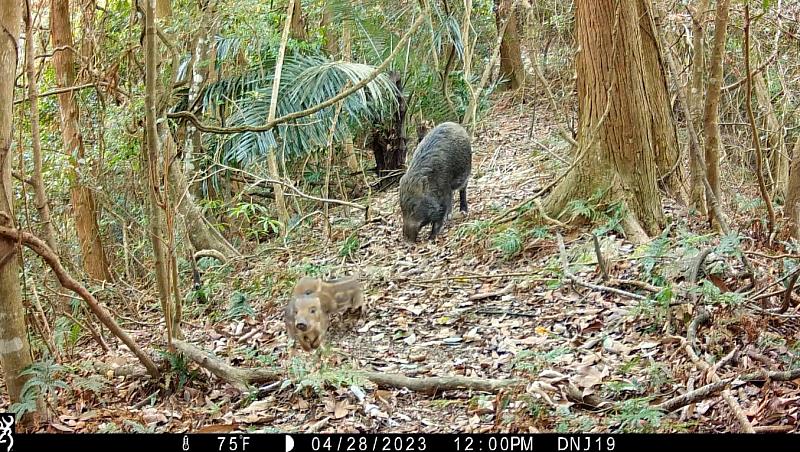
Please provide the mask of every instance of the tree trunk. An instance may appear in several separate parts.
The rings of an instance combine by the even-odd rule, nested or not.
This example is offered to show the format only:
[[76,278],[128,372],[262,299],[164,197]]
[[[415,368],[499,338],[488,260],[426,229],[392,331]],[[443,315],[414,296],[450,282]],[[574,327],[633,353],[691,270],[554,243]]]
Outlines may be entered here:
[[[219,21],[215,20],[216,10],[216,1],[211,1],[200,5],[199,21],[191,48],[191,52],[186,73],[189,78],[189,88],[187,103],[190,109],[196,110],[197,100],[204,87],[216,76],[214,65],[215,52],[212,44],[218,25]],[[203,162],[202,133],[191,123],[186,121],[179,124],[177,136],[182,138],[181,143],[183,145],[181,155],[183,162],[182,173],[194,175],[196,170],[195,162]],[[200,184],[194,183],[189,188],[195,196],[201,196]]]
[[513,7],[514,3],[512,0],[494,0],[495,10],[495,21],[498,33],[502,32],[500,29],[505,20],[509,20],[501,41],[500,54],[500,64],[499,77],[502,81],[500,87],[511,90],[515,90],[521,87],[525,81],[525,71],[521,56],[519,33],[517,27],[516,12]]
[[145,73],[145,118],[146,122],[145,139],[146,143],[144,157],[146,164],[148,187],[149,236],[153,247],[156,283],[167,329],[167,341],[171,344],[173,329],[173,320],[170,302],[170,293],[167,250],[165,244],[165,229],[162,214],[162,205],[166,205],[167,195],[161,190],[160,151],[158,134],[156,124],[156,114],[157,52],[155,40],[155,0],[148,0],[144,6],[145,12],[144,33]]
[[640,241],[659,232],[663,221],[660,193],[657,186],[656,137],[667,135],[662,131],[653,130],[659,122],[652,120],[658,112],[648,99],[661,88],[653,86],[654,82],[648,72],[660,71],[663,79],[663,68],[645,68],[645,64],[656,64],[657,59],[644,57],[652,46],[643,42],[641,21],[650,19],[641,15],[644,10],[643,0],[635,2],[622,2],[611,0],[577,0],[576,5],[576,36],[579,50],[576,56],[579,109],[578,149],[576,167],[553,191],[544,202],[544,210],[552,216],[560,216],[570,201],[578,199],[587,200],[602,189],[609,200],[622,202],[628,210],[622,224],[631,240]]
[[[171,0],[156,0],[156,18],[163,19],[171,16],[172,14]],[[203,1],[199,3],[204,3]]]
[[[283,63],[291,24],[293,23],[294,10],[299,7],[298,5],[300,0],[291,0],[288,6],[288,12],[282,35],[273,81],[270,104],[268,115],[267,122],[273,121],[276,117],[277,105],[277,101],[279,93]],[[283,186],[277,183],[273,185],[273,190],[275,195],[276,207],[278,214],[284,233],[288,230],[289,215],[284,196]],[[278,148],[272,148],[267,156],[268,170],[271,178],[275,180],[281,180],[282,177],[278,167],[277,156]]]
[[[394,171],[403,168],[405,164],[407,151],[407,138],[405,132],[405,123],[407,106],[400,74],[392,71],[389,75],[397,87],[397,97],[398,107],[391,125],[387,128],[379,127],[372,131],[370,138],[369,145],[373,152],[376,164],[376,172],[379,178],[389,175]],[[401,175],[397,173],[397,178],[384,179],[379,183],[378,188],[385,188],[392,184]]]
[[[699,0],[693,15],[692,42],[693,50],[691,64],[691,72],[689,105],[692,117],[685,120],[693,122],[695,130],[701,130],[703,111],[705,60],[705,20],[710,0]],[[697,158],[700,156],[690,151],[690,207],[698,211],[701,215],[705,216],[707,211],[704,193],[704,171],[702,167],[702,162]]]
[[788,182],[789,168],[789,163],[783,135],[783,128],[778,119],[772,104],[767,85],[762,72],[756,71],[752,77],[754,91],[760,110],[763,112],[767,137],[769,161],[769,169],[773,185],[772,190],[772,196],[781,199],[785,196]]
[[307,39],[302,11],[301,0],[294,0],[293,12],[289,18],[291,25],[291,37],[296,40],[305,40]]
[[[188,238],[195,251],[210,250],[216,250],[227,258],[241,255],[206,219],[194,200],[182,168],[177,159],[171,159],[172,163],[169,170],[169,177],[173,195],[175,208],[184,217]],[[162,143],[164,148],[168,150],[176,148],[171,135],[168,131],[164,131]]]
[[324,30],[325,44],[325,48],[328,54],[332,59],[338,56],[340,52],[339,47],[339,29],[347,26],[347,24],[340,24],[341,28],[334,23],[334,19],[330,4],[326,1],[322,12],[321,28]]
[[[723,66],[730,0],[718,0],[716,11],[714,41],[709,66],[709,77],[706,92],[704,111],[705,158],[707,177],[717,201],[722,203],[720,180],[720,157],[721,139],[719,125],[719,102],[721,94],[721,87],[723,76]],[[709,211],[709,218],[712,223],[714,219],[713,211]],[[707,203],[711,202],[707,196]]]
[[[61,133],[65,153],[70,157],[71,201],[78,239],[81,247],[84,271],[92,278],[106,281],[111,279],[105,252],[102,244],[98,225],[96,204],[92,191],[84,185],[81,179],[86,172],[83,161],[85,157],[85,147],[79,125],[79,112],[74,90],[58,94],[61,117]],[[75,68],[74,45],[71,32],[69,0],[51,0],[51,9],[50,13],[52,42],[54,49],[53,62],[58,88],[64,88],[75,85]]]
[[800,134],[796,139],[792,154],[792,160],[789,179],[785,207],[784,212],[784,216],[788,223],[789,234],[796,239],[800,241]]
[[657,40],[654,28],[655,22],[649,18],[650,10],[643,2],[637,2],[639,8],[642,43],[642,55],[645,59],[643,64],[647,90],[647,99],[650,105],[650,112],[656,156],[659,180],[667,193],[681,203],[685,203],[687,194],[684,188],[685,178],[682,162],[683,157],[679,149],[668,85],[665,73],[665,67],[661,53],[661,47]]
[[[21,389],[29,377],[19,374],[32,363],[25,319],[25,309],[23,305],[20,290],[18,249],[15,241],[0,237],[0,345],[0,366],[5,374],[4,378],[10,402],[16,403],[21,401]],[[11,179],[13,155],[11,153],[11,143],[13,119],[12,114],[13,96],[18,54],[17,50],[22,20],[22,0],[0,0],[0,29],[3,33],[0,37],[0,225],[14,227],[13,190]],[[25,38],[30,41],[30,35]]]
[[42,226],[42,236],[50,248],[56,251],[56,234],[51,219],[49,203],[46,193],[42,173],[42,157],[38,102],[38,91],[36,75],[34,64],[33,25],[33,18],[32,13],[29,8],[25,16],[26,33],[25,46],[26,76],[28,80],[28,97],[30,105],[30,115],[31,141],[33,164],[33,172],[32,179],[34,190],[36,207]]
[[[343,148],[346,165],[351,172],[356,172],[360,170],[359,162],[354,149],[353,137],[348,135],[345,139],[343,144]],[[351,35],[349,29],[348,24],[343,24],[342,40],[344,45],[341,56],[343,61],[351,61]]]

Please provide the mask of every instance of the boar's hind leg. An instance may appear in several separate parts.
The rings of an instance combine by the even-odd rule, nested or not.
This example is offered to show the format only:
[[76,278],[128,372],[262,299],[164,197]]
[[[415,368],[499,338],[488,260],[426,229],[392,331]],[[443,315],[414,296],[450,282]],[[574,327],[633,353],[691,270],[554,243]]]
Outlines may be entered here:
[[437,234],[441,231],[443,224],[444,219],[439,221],[434,221],[432,224],[431,232],[429,238],[430,240],[434,239]]
[[468,212],[466,187],[459,189],[460,206],[460,210],[465,213],[467,213]]

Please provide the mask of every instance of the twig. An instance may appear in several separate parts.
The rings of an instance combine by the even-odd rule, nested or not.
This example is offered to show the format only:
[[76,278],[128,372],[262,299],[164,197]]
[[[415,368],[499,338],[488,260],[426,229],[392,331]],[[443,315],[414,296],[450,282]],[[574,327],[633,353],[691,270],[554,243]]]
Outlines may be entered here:
[[503,310],[498,310],[481,309],[479,310],[473,311],[477,314],[502,315],[522,317],[540,318],[541,315],[533,313]]
[[783,297],[782,304],[778,312],[778,313],[782,314],[787,311],[792,300],[792,296],[795,285],[800,274],[800,268],[795,269],[792,275],[789,279]]
[[600,243],[598,237],[592,232],[591,236],[593,240],[595,253],[596,253],[598,267],[599,267],[602,277],[605,282],[609,282],[609,277],[607,269],[605,260],[603,257]]
[[[476,279],[492,279],[510,277],[519,277],[537,275],[538,273],[538,269],[537,271],[523,272],[516,272],[496,274],[459,275],[449,276],[431,279],[412,280],[411,283],[430,283],[454,280],[459,280],[463,279],[467,280]],[[535,281],[551,281],[556,280],[556,278],[534,278]]]
[[744,251],[744,254],[753,255],[766,258],[775,260],[788,258],[789,259],[800,259],[800,255],[796,254],[792,254],[788,253],[776,255],[770,255],[754,251]]
[[727,379],[721,380],[706,385],[678,396],[656,405],[657,408],[666,412],[670,412],[711,396],[724,389],[733,381],[732,377]]
[[623,286],[627,285],[631,286],[653,293],[659,293],[664,289],[661,287],[655,286],[642,281],[634,280],[627,280],[612,278],[607,281],[608,284],[613,285],[619,285]]
[[512,292],[515,287],[515,283],[510,283],[503,288],[499,290],[491,292],[474,294],[468,297],[468,301],[474,301],[500,296],[506,295]]
[[[704,360],[700,358],[694,348],[694,342],[699,325],[710,321],[710,314],[704,309],[700,309],[691,323],[685,341],[684,348],[691,359],[697,367],[706,373],[712,382],[718,382],[722,379],[716,374],[715,368],[711,366]],[[728,389],[724,389],[721,395],[733,413],[740,425],[743,431],[747,433],[754,433],[752,425],[749,421],[736,400],[733,397]],[[733,352],[729,355],[733,356]]]
[[318,202],[337,204],[351,207],[366,211],[369,207],[358,204],[342,200],[321,198],[304,193],[291,184],[281,180],[276,180],[269,178],[265,178],[261,177],[242,169],[236,168],[218,162],[214,165],[228,170],[240,172],[249,176],[255,180],[250,185],[253,187],[257,186],[263,183],[272,184],[277,184],[290,189],[299,196],[303,198]]
[[619,289],[595,284],[584,281],[580,279],[569,271],[569,267],[567,259],[566,251],[563,240],[559,232],[557,234],[557,238],[560,252],[562,268],[565,276],[574,283],[587,288],[598,291],[603,291],[616,294],[621,296],[638,300],[646,300],[647,297],[637,294]]

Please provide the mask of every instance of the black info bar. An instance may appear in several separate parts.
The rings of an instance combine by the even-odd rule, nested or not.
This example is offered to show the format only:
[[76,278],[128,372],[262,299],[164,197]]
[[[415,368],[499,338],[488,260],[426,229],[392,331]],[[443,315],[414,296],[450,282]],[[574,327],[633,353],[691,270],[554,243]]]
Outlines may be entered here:
[[29,434],[12,433],[12,437],[6,436],[0,446],[0,451],[77,451],[100,450],[110,452],[179,452],[247,452],[251,451],[280,452],[522,452],[542,451],[563,452],[637,452],[705,450],[736,450],[743,449],[758,450],[778,448],[786,450],[797,446],[797,436],[774,434],[576,434],[387,434],[275,434],[253,433],[218,434]]

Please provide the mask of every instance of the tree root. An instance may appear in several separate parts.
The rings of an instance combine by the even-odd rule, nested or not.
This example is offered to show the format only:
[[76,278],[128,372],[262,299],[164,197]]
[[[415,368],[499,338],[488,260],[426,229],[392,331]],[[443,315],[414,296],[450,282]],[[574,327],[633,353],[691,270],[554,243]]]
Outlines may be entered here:
[[[412,391],[424,393],[432,393],[445,390],[470,390],[492,392],[506,388],[525,385],[528,381],[521,379],[485,379],[454,376],[415,378],[397,374],[393,374],[371,371],[357,371],[361,376],[381,387],[407,388]],[[173,340],[174,347],[199,365],[218,377],[230,383],[239,390],[244,391],[248,390],[249,385],[253,383],[279,380],[285,377],[280,371],[272,369],[244,369],[236,368],[226,363],[222,359],[187,342],[179,340]]]

